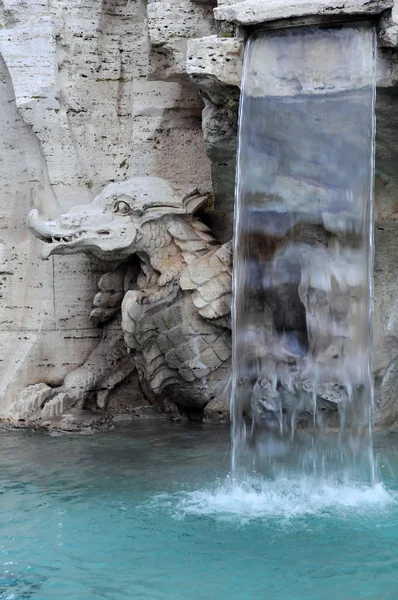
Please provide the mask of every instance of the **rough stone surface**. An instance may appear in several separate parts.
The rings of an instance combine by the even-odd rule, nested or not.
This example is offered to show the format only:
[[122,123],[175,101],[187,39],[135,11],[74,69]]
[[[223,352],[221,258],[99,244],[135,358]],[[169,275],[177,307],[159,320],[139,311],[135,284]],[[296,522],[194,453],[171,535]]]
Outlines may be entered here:
[[[213,183],[214,204],[205,217],[221,241],[227,242],[231,233],[237,133],[237,115],[246,25],[283,18],[376,13],[380,48],[378,56],[376,219],[374,362],[377,377],[376,420],[384,426],[398,419],[395,385],[397,347],[395,270],[398,260],[395,247],[398,191],[397,147],[398,7],[388,0],[351,0],[347,2],[220,0],[212,18],[215,2],[120,0],[0,0],[0,134],[3,142],[0,151],[0,418],[9,418],[18,395],[29,385],[41,385],[39,392],[53,419],[65,420],[65,429],[79,430],[79,419],[90,420],[87,409],[93,410],[93,430],[108,425],[100,406],[105,404],[113,418],[158,416],[160,410],[176,414],[172,400],[155,405],[144,398],[152,395],[133,369],[134,360],[123,354],[127,375],[121,380],[110,377],[106,335],[115,336],[121,346],[119,314],[121,301],[129,290],[128,275],[94,257],[52,255],[49,261],[39,261],[41,243],[25,229],[25,216],[33,207],[49,218],[67,212],[72,206],[89,204],[107,184],[138,176],[156,176],[183,183],[194,180],[200,189],[209,192]],[[188,360],[179,376],[201,382],[207,370],[196,361],[197,352],[188,345],[170,350],[179,333],[173,330],[185,306],[166,310],[164,328],[171,331],[159,343],[175,367]],[[229,352],[218,338],[199,348],[211,368]],[[195,296],[197,304],[212,301],[202,269],[202,293]],[[73,407],[58,418],[59,407],[78,404],[84,396],[85,412]],[[152,348],[146,360],[155,366],[158,355]],[[84,386],[72,381],[80,367]],[[103,373],[89,366],[105,364]],[[197,294],[188,288],[183,293]],[[244,24],[237,29],[232,22]]]
[[215,32],[216,27],[213,15],[213,6],[206,4],[196,4],[188,0],[181,0],[177,2],[165,2],[161,1],[148,3],[148,22],[149,40],[152,48],[151,61],[152,75],[166,81],[189,81],[186,70],[187,52],[187,41],[191,38],[199,38]]
[[330,16],[335,15],[357,15],[378,14],[387,9],[391,8],[394,4],[393,0],[346,0],[342,2],[334,2],[330,0],[267,0],[248,0],[241,2],[221,5],[214,10],[215,19],[233,22],[239,25],[247,26],[282,19],[307,16],[320,15]]
[[243,41],[235,38],[225,38],[214,36],[210,36],[200,39],[192,39],[188,43],[187,71],[193,81],[200,89],[205,101],[202,123],[206,153],[211,161],[213,189],[216,209],[220,211],[232,211],[234,194],[236,162],[238,109],[239,101],[239,90],[242,72],[244,46]]
[[173,38],[188,38],[201,37],[209,34],[215,27],[213,17],[213,11],[211,6],[199,6],[193,3],[189,0],[181,0],[177,3],[161,2],[153,2],[148,5],[148,26],[150,42],[152,46],[161,45]]
[[202,99],[194,85],[152,80],[146,3],[134,0],[47,0],[2,0],[0,4],[0,102],[1,108],[0,199],[0,417],[6,418],[21,389],[28,385],[42,382],[52,386],[61,384],[67,374],[83,364],[100,340],[102,332],[88,316],[98,280],[106,268],[98,262],[80,255],[70,257],[54,256],[47,262],[37,261],[40,252],[37,240],[30,235],[24,224],[26,214],[35,206],[46,216],[54,216],[74,206],[89,203],[105,184],[136,175],[164,176],[182,182],[190,180],[194,171],[197,183],[204,188],[210,189],[210,167],[205,155],[201,124]]
[[218,423],[216,422],[224,423],[228,423],[230,420],[230,408],[228,398],[224,397],[219,398],[215,398],[209,402],[206,406],[204,410],[204,421],[207,422]]
[[394,2],[394,5],[391,10],[383,15],[380,21],[379,26],[379,37],[380,45],[387,47],[398,47],[398,6],[396,2]]
[[375,236],[375,257],[374,280],[375,293],[374,306],[373,339],[373,349],[372,353],[373,367],[376,377],[375,418],[376,424],[385,427],[398,425],[397,379],[398,349],[398,310],[396,288],[396,277],[398,262],[398,222],[396,218],[396,208],[388,220],[385,197],[388,195],[393,198],[394,205],[397,206],[397,197],[398,187],[391,179],[384,176],[378,183],[379,193],[378,197],[383,199],[384,207],[376,213]]
[[189,40],[188,45],[188,52],[186,69],[189,75],[197,82],[200,78],[208,78],[210,87],[210,82],[221,82],[222,84],[240,87],[242,75],[243,56],[244,46],[242,41],[235,38],[224,38],[214,35],[203,38]]

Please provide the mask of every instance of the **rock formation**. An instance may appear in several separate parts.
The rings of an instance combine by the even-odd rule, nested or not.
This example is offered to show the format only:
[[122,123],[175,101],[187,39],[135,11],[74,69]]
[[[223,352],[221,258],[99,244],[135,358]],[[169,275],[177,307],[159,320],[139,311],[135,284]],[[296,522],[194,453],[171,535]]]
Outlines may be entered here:
[[[1,108],[0,195],[0,418],[6,422],[15,416],[14,405],[20,391],[30,384],[46,383],[51,386],[60,386],[67,375],[85,362],[100,340],[102,332],[89,317],[99,278],[111,268],[82,254],[66,257],[54,254],[49,261],[40,261],[40,241],[30,234],[25,225],[26,215],[34,207],[47,217],[59,215],[76,205],[90,203],[105,185],[136,176],[151,175],[181,182],[193,181],[205,190],[211,190],[209,161],[205,155],[201,124],[202,101],[196,87],[187,81],[162,81],[154,75],[149,40],[146,2],[139,0],[48,0],[1,0],[0,5],[0,100]],[[134,390],[134,385],[119,385],[111,395],[107,408],[133,417],[137,414],[153,414]]]
[[[45,246],[51,260],[39,261],[42,243],[27,232],[24,216],[33,208],[46,217],[72,214],[71,207],[103,201],[112,188],[134,177],[158,177],[184,184],[194,180],[201,191],[213,194],[203,219],[218,239],[226,243],[231,237],[234,192],[238,109],[244,48],[249,32],[265,23],[271,27],[367,16],[376,22],[379,48],[377,101],[375,306],[373,363],[376,377],[377,422],[386,427],[398,424],[397,376],[398,348],[398,308],[396,304],[398,161],[396,138],[398,134],[397,91],[398,4],[393,0],[288,0],[167,0],[89,0],[83,4],[78,0],[0,0],[0,102],[2,109],[0,175],[0,419],[15,422],[39,413],[44,418],[88,406],[107,407],[108,414],[153,415],[159,399],[174,418],[180,418],[172,398],[181,406],[204,413],[206,418],[224,417],[219,395],[210,401],[228,362],[225,347],[216,351],[215,340],[206,348],[188,349],[191,339],[212,339],[216,330],[224,342],[229,336],[225,314],[216,318],[222,302],[207,296],[207,279],[199,280],[195,268],[223,281],[229,247],[215,243],[208,231],[194,229],[204,247],[187,263],[177,233],[162,229],[175,253],[167,258],[174,274],[169,282],[156,258],[131,258],[128,242],[133,234],[125,230],[125,248],[111,248],[110,234],[93,245],[72,239],[78,229],[72,222],[63,224],[63,238]],[[194,305],[196,318],[210,329],[186,338],[186,354],[179,356],[178,346],[160,348],[163,333],[149,343],[153,354],[137,353],[137,347],[146,341],[143,314],[157,331],[166,331],[189,310]],[[185,187],[181,185],[180,212],[164,214],[159,220],[192,223],[196,209],[181,205]],[[154,270],[164,297],[145,303],[142,293],[151,295],[153,281],[144,282],[145,269]],[[172,390],[191,383],[183,377],[193,377],[198,395],[178,399]],[[47,241],[50,226],[33,212],[30,225]],[[157,236],[159,221],[153,218],[139,226]],[[111,223],[120,223],[129,202],[120,197],[119,211]],[[161,307],[169,322],[159,325],[156,307]],[[156,369],[156,344],[162,365],[159,386]],[[174,379],[164,395],[167,379],[163,380],[168,368]],[[144,403],[138,373],[146,394],[155,404]],[[110,223],[104,214],[96,232]],[[204,369],[196,357],[205,352]],[[208,378],[210,394],[200,385]],[[177,294],[174,304],[166,305],[172,294]],[[83,421],[82,412],[76,412],[76,423]],[[93,296],[95,306],[89,318]]]

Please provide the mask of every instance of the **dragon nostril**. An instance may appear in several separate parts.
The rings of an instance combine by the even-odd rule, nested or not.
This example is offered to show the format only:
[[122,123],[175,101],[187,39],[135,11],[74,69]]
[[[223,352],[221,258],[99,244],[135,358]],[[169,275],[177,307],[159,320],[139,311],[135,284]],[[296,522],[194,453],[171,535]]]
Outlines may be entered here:
[[109,235],[110,233],[109,231],[105,230],[101,230],[96,233],[99,235]]

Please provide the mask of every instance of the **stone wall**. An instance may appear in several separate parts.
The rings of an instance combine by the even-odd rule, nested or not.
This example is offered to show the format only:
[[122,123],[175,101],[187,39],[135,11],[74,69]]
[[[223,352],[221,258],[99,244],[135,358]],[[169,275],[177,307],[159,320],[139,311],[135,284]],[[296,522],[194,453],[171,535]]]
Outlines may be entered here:
[[31,236],[24,225],[25,214],[34,206],[47,216],[56,216],[74,205],[88,203],[105,184],[137,175],[161,176],[179,183],[194,182],[204,190],[213,190],[215,210],[209,217],[223,242],[231,235],[239,93],[245,40],[250,29],[262,24],[289,24],[333,17],[369,16],[377,21],[379,44],[377,178],[375,365],[382,389],[384,380],[390,404],[393,400],[395,364],[398,348],[395,272],[398,256],[395,251],[398,178],[396,140],[398,133],[397,91],[398,77],[398,8],[393,0],[348,0],[344,3],[325,0],[177,0],[0,0],[0,102],[2,109],[0,167],[0,416],[6,416],[19,390],[29,384],[42,381],[57,385],[69,371],[81,364],[98,341],[101,332],[89,320],[92,299],[104,266],[79,256],[39,261],[40,243]]
[[[32,237],[24,225],[26,213],[34,206],[50,218],[73,206],[89,202],[105,184],[137,175],[156,175],[178,182],[194,181],[204,188],[210,189],[209,162],[205,155],[201,124],[202,100],[195,86],[189,82],[159,81],[151,59],[146,1],[142,0],[3,0],[0,4],[0,103],[2,108],[0,166],[0,416],[6,416],[19,390],[29,384],[43,381],[53,384],[60,383],[65,375],[82,362],[97,343],[101,333],[88,319],[103,266],[80,256],[53,257],[47,262],[40,261],[40,243]],[[202,35],[209,31],[201,28]]]

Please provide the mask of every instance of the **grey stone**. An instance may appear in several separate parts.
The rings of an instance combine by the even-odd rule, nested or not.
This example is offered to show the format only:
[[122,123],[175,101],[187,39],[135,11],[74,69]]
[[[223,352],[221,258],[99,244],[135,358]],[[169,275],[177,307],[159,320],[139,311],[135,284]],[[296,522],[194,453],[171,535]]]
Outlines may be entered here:
[[266,0],[248,0],[241,2],[222,5],[214,10],[215,19],[228,21],[245,26],[283,19],[306,16],[354,15],[378,14],[392,7],[394,3],[393,0],[348,0],[341,2],[330,0]]
[[[150,47],[145,3],[120,0],[109,2],[82,2],[78,0],[31,0],[0,3],[0,90],[2,148],[0,152],[0,255],[0,292],[2,304],[0,318],[0,418],[8,419],[21,390],[32,384],[61,385],[66,375],[83,364],[101,339],[101,330],[96,326],[120,311],[120,295],[109,299],[107,313],[100,307],[90,313],[99,278],[113,267],[79,255],[66,257],[56,256],[48,262],[39,262],[38,240],[28,235],[24,225],[26,213],[36,207],[45,217],[67,212],[70,207],[89,203],[106,184],[140,174],[174,178],[179,181],[189,181],[194,173],[199,186],[210,189],[210,164],[205,154],[201,125],[202,99],[193,85],[150,80]],[[201,36],[213,32],[197,18],[196,27]],[[210,13],[209,7],[197,6],[198,14]]]
[[243,59],[243,52],[244,46],[243,41],[236,38],[225,38],[212,35],[212,36],[188,40],[186,72],[197,81],[201,78],[205,78],[211,81],[221,82],[226,85],[235,86],[240,87]]
[[208,35],[214,31],[215,27],[212,8],[208,5],[202,6],[197,6],[189,0],[181,0],[177,3],[172,3],[159,1],[148,4],[148,29],[151,46],[156,46],[161,45],[173,38],[191,38],[202,37]]
[[[91,409],[100,412],[86,430],[111,425],[107,415],[128,414],[130,392],[132,415],[155,414],[162,410],[159,395],[165,377],[180,390],[185,403],[202,409],[228,374],[228,359],[214,373],[200,363],[200,355],[220,336],[228,346],[229,292],[214,253],[205,259],[220,276],[214,279],[220,293],[200,294],[200,286],[206,284],[202,259],[198,258],[196,280],[187,268],[180,279],[182,296],[189,298],[192,314],[180,296],[172,299],[187,322],[179,324],[171,309],[169,323],[163,319],[165,297],[159,289],[146,306],[133,301],[124,322],[125,341],[132,352],[127,356],[125,343],[112,345],[106,335],[114,331],[121,341],[120,311],[123,298],[148,276],[118,268],[120,254],[106,264],[104,254],[97,248],[98,258],[53,254],[50,262],[37,261],[41,242],[26,233],[23,218],[34,207],[44,216],[66,214],[72,206],[88,205],[108,183],[121,181],[142,174],[184,182],[191,181],[193,172],[199,189],[213,192],[214,206],[206,198],[207,221],[223,242],[230,240],[234,192],[237,115],[245,38],[249,25],[260,22],[325,20],[330,16],[375,15],[379,39],[377,74],[377,137],[375,303],[373,363],[377,379],[375,419],[382,427],[396,422],[395,362],[398,352],[395,305],[397,253],[395,248],[398,192],[397,109],[398,64],[396,60],[398,5],[386,0],[252,1],[220,0],[212,18],[214,2],[147,2],[99,2],[82,3],[78,0],[35,0],[3,2],[0,6],[0,89],[2,150],[0,156],[0,295],[3,301],[0,318],[0,418],[25,418],[33,424],[65,421],[65,428],[79,429]],[[140,373],[148,372],[140,384],[135,366],[136,315],[142,347],[151,347],[138,356]],[[208,372],[209,390],[203,391],[205,378],[197,379],[188,365],[194,352],[196,374]],[[170,369],[160,361],[173,350],[176,368]],[[339,227],[327,214],[324,223],[332,231]],[[186,331],[189,338],[178,343],[179,333]],[[170,264],[160,269],[166,280]],[[147,236],[156,240],[156,226]],[[158,334],[157,349],[151,338]],[[159,313],[151,312],[159,302]],[[285,188],[296,183],[283,181]]]
[[229,423],[230,419],[230,411],[229,402],[227,398],[214,398],[208,403],[204,409],[204,421],[208,423]]

